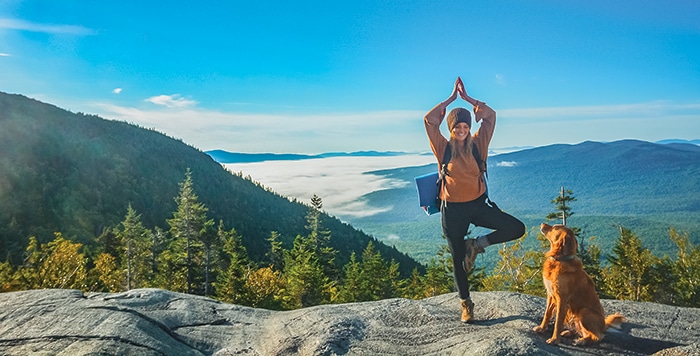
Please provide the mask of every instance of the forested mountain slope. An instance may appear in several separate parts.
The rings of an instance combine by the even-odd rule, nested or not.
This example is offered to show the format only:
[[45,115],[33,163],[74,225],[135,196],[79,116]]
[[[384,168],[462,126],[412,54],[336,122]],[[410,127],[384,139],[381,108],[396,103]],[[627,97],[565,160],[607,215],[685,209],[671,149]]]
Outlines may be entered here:
[[[176,206],[174,199],[178,194],[179,184],[184,181],[187,168],[191,170],[196,194],[209,210],[208,217],[237,230],[254,261],[262,259],[269,247],[266,240],[273,230],[279,232],[285,247],[290,247],[295,236],[308,234],[305,227],[306,205],[288,199],[227,171],[208,155],[178,140],[154,131],[122,122],[106,120],[96,116],[70,112],[23,96],[0,93],[0,260],[21,261],[29,236],[35,236],[42,242],[51,241],[55,231],[90,246],[103,230],[115,226],[124,219],[129,202],[138,213],[147,228],[161,227],[167,231],[166,219],[171,218]],[[353,250],[360,253],[373,238],[334,218],[323,215],[323,225],[332,232],[331,245],[338,250],[339,263],[344,265]],[[418,265],[413,259],[383,244],[374,242],[385,259],[393,259],[400,263],[403,274],[407,274]]]

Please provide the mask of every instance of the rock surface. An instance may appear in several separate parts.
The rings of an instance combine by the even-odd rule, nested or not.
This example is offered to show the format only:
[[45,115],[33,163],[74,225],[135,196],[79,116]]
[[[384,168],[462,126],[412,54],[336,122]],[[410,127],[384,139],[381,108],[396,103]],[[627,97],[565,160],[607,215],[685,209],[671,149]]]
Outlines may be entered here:
[[422,300],[392,299],[373,302],[320,306],[285,312],[258,309],[222,303],[208,298],[155,289],[139,289],[123,293],[84,293],[74,290],[35,290],[0,294],[0,354],[7,355],[336,355],[661,355],[700,355],[700,309],[676,307],[658,304],[602,300],[606,313],[620,312],[628,318],[621,331],[608,331],[602,342],[586,347],[575,346],[566,338],[560,346],[549,345],[544,341],[550,336],[533,333],[531,328],[541,321],[545,303],[543,298],[505,292],[474,292],[476,322],[463,325],[459,320],[459,301],[454,293]]

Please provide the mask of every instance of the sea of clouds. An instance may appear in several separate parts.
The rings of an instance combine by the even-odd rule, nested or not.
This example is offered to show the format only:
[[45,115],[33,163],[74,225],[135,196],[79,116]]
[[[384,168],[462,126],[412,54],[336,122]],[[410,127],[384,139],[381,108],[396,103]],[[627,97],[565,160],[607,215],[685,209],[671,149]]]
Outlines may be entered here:
[[223,164],[231,172],[238,172],[284,196],[296,199],[308,205],[313,194],[319,196],[323,202],[323,210],[332,215],[339,217],[357,217],[370,216],[382,211],[375,208],[369,208],[364,202],[357,200],[364,195],[378,190],[403,186],[411,183],[367,173],[372,171],[424,165],[436,162],[434,156],[417,154],[386,157],[361,157],[349,156],[313,159],[248,163]]

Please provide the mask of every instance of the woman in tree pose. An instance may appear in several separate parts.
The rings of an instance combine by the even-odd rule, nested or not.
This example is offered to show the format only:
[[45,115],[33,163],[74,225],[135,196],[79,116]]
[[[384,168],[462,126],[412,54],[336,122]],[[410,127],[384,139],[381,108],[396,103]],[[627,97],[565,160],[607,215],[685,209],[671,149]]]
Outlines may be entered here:
[[[453,259],[454,281],[461,299],[462,310],[461,321],[468,322],[473,319],[474,304],[470,297],[468,277],[478,254],[483,252],[488,246],[513,240],[523,236],[525,231],[525,226],[520,220],[502,211],[488,199],[484,175],[489,144],[494,132],[496,117],[495,111],[483,102],[477,101],[468,95],[460,78],[458,76],[451,94],[447,99],[437,105],[425,115],[424,121],[431,148],[437,159],[439,167],[443,167],[443,159],[449,159],[445,170],[441,168],[443,182],[440,192],[443,236],[447,241]],[[445,117],[447,107],[457,99],[458,95],[473,106],[475,121],[482,122],[477,132],[470,134],[471,124],[471,115],[468,109],[459,107],[451,110],[447,117],[447,124],[450,134],[449,140],[441,134],[440,126]],[[489,234],[465,240],[470,224],[494,230]],[[451,158],[444,157],[448,145],[451,152]]]

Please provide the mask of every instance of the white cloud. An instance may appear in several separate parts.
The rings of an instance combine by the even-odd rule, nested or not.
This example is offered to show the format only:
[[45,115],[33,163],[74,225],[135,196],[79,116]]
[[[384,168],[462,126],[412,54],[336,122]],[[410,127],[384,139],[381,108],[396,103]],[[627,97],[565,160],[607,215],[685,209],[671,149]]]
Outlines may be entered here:
[[7,57],[11,56],[10,54],[6,53],[0,53],[0,57]]
[[506,84],[506,80],[504,75],[499,73],[495,75],[495,80],[498,85],[505,86]]
[[496,164],[496,166],[501,167],[513,167],[517,165],[517,162],[513,161],[501,161]]
[[92,35],[96,32],[83,26],[69,25],[42,24],[16,19],[0,18],[0,29],[4,29],[24,31],[37,32],[53,34],[85,35]]
[[114,94],[120,94],[122,92],[122,88],[115,88],[113,91]]
[[185,108],[195,106],[198,102],[191,100],[183,99],[180,94],[175,94],[171,95],[160,95],[149,98],[144,101],[150,102],[157,105],[161,105],[170,108]]
[[87,112],[93,112],[105,118],[133,123],[165,133],[203,150],[220,149],[239,152],[276,152],[317,153],[335,151],[381,150],[428,151],[429,146],[423,125],[423,112],[403,111],[393,111],[358,113],[335,113],[300,115],[296,114],[267,114],[224,112],[175,105],[179,102],[171,96],[164,95],[146,100],[151,103],[158,102],[159,108],[140,108],[119,106],[107,103],[91,103],[92,109],[80,109]]

